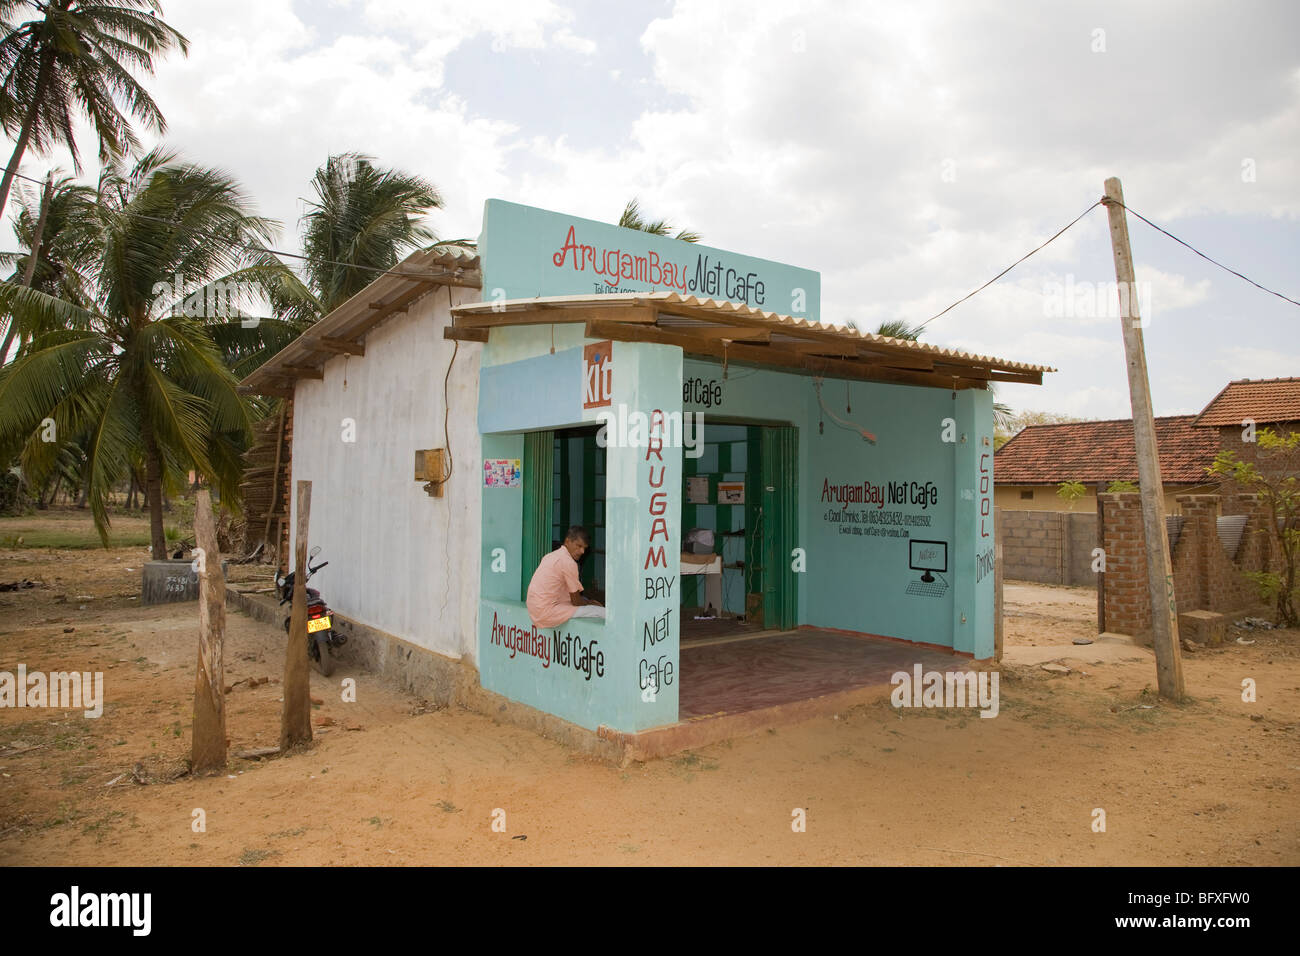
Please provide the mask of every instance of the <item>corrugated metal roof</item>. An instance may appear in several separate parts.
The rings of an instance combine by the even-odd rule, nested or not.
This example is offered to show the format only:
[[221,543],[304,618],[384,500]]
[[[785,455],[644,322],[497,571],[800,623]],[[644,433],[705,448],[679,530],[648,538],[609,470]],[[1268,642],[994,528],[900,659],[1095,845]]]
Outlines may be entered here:
[[768,348],[801,344],[808,347],[810,340],[836,344],[858,355],[877,349],[885,356],[912,356],[936,361],[941,367],[1020,374],[1041,379],[1041,373],[1055,371],[1053,367],[999,358],[911,340],[899,339],[776,313],[740,303],[666,291],[660,292],[558,296],[469,304],[452,309],[458,323],[490,328],[532,323],[552,317],[555,322],[582,322],[584,310],[598,311],[606,321],[620,310],[652,310],[656,327],[664,331],[689,333],[741,325],[769,333]]

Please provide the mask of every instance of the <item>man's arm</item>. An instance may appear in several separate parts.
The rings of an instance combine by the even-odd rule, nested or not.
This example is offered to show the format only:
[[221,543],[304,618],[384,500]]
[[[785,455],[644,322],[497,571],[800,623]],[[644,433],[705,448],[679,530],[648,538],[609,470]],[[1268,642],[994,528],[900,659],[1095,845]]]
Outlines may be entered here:
[[575,606],[582,606],[586,605],[601,606],[600,602],[590,599],[584,598],[580,591],[570,592],[571,603]]

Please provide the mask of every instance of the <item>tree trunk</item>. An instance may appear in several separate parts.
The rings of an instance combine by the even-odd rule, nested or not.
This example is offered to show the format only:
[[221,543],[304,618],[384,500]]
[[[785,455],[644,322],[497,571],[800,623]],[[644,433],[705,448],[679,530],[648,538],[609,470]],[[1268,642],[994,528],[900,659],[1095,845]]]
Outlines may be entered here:
[[44,499],[44,489],[41,490],[40,499],[38,502],[38,510],[46,510],[54,504],[62,479],[62,475],[56,475],[52,491],[48,500]]
[[150,513],[151,548],[153,560],[165,560],[168,556],[163,521],[162,480],[162,461],[153,432],[146,419],[142,423],[142,437],[145,454],[145,500]]
[[227,759],[223,651],[225,620],[225,585],[208,490],[203,488],[196,495],[195,532],[199,563],[199,618],[200,626],[193,720],[191,770],[196,774],[224,769]]
[[[41,250],[44,229],[52,197],[54,172],[50,170],[44,187],[37,221],[29,251],[28,262],[23,275],[22,285],[29,288],[33,286],[34,274]],[[9,327],[3,343],[0,347],[0,366],[6,363],[10,346],[16,336],[16,322],[11,314]]]
[[31,105],[25,117],[9,163],[0,180],[0,221],[3,221],[3,215],[14,178],[30,140],[36,121],[38,111],[45,98],[53,59],[53,52],[47,49],[43,54]]

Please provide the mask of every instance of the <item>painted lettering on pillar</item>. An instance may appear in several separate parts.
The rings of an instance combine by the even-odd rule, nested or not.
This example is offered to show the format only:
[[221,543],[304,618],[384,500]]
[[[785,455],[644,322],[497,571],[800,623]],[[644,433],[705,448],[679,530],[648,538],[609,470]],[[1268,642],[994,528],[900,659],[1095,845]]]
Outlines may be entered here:
[[[665,487],[666,464],[662,455],[666,420],[663,410],[655,409],[650,414],[648,440],[644,459],[648,464],[647,480],[649,529],[648,549],[643,568],[663,567],[665,574],[644,577],[644,594],[647,601],[671,598],[676,575],[670,571],[666,550],[671,541],[667,520],[668,496]],[[638,667],[638,688],[643,691],[651,690],[655,693],[673,683],[675,666],[670,654],[657,652],[670,639],[672,622],[676,613],[676,604],[671,602],[662,609],[648,612],[643,625],[643,654]],[[653,702],[655,697],[643,697],[644,701]]]
[[668,638],[670,621],[671,608],[666,608],[663,613],[645,622],[643,626],[643,652]]
[[611,406],[613,393],[612,382],[613,367],[612,362],[612,340],[585,345],[584,349],[583,384],[583,408],[587,409]]
[[991,532],[991,502],[990,498],[991,476],[987,463],[991,456],[987,453],[982,453],[980,459],[980,483],[979,487],[980,497],[980,534],[982,538],[989,537]]
[[642,570],[648,569],[652,566],[669,568],[663,544],[655,545],[656,540],[661,537],[667,543],[670,537],[665,515],[667,508],[667,492],[652,490],[663,488],[666,469],[662,453],[665,417],[661,409],[655,409],[651,414],[645,461],[650,463],[652,456],[658,460],[658,475],[656,479],[656,467],[652,462],[648,469],[648,485],[651,490],[649,497],[649,513],[652,519],[648,541],[648,551]]

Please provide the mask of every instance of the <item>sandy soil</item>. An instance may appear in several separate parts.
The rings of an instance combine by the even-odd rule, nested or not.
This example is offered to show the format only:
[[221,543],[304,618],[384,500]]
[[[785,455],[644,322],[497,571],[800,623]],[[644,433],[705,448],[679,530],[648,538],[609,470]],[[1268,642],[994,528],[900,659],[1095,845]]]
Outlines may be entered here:
[[[1255,643],[1193,652],[1184,657],[1190,700],[1174,706],[1154,698],[1155,670],[1150,651],[1123,646],[1105,655],[1069,643],[1089,630],[1090,591],[1009,584],[1007,646],[998,718],[980,720],[974,711],[894,710],[883,688],[879,703],[644,765],[616,769],[479,714],[431,707],[342,667],[330,680],[312,674],[317,740],[307,753],[265,762],[232,759],[226,776],[184,777],[196,651],[197,605],[137,608],[141,551],[0,551],[0,583],[31,578],[43,586],[0,594],[0,670],[103,670],[108,704],[97,721],[74,711],[0,709],[0,860],[18,865],[208,864],[916,864],[1271,865],[1300,863],[1300,755],[1295,732],[1300,712],[1300,633],[1249,632]],[[273,744],[278,736],[282,638],[276,629],[231,613],[227,635],[228,727],[233,751]],[[1045,652],[1072,669],[1055,675],[1017,656]],[[342,703],[339,687],[344,677],[357,679],[357,703]],[[1242,703],[1241,682],[1248,676],[1258,684],[1258,703]],[[792,832],[794,809],[806,810],[807,831]],[[1094,808],[1106,811],[1106,832],[1093,832]],[[497,810],[505,812],[505,833],[491,828]],[[194,831],[195,810],[204,811],[206,831]],[[239,568],[246,581],[269,572]],[[270,677],[256,688],[237,681]]]

